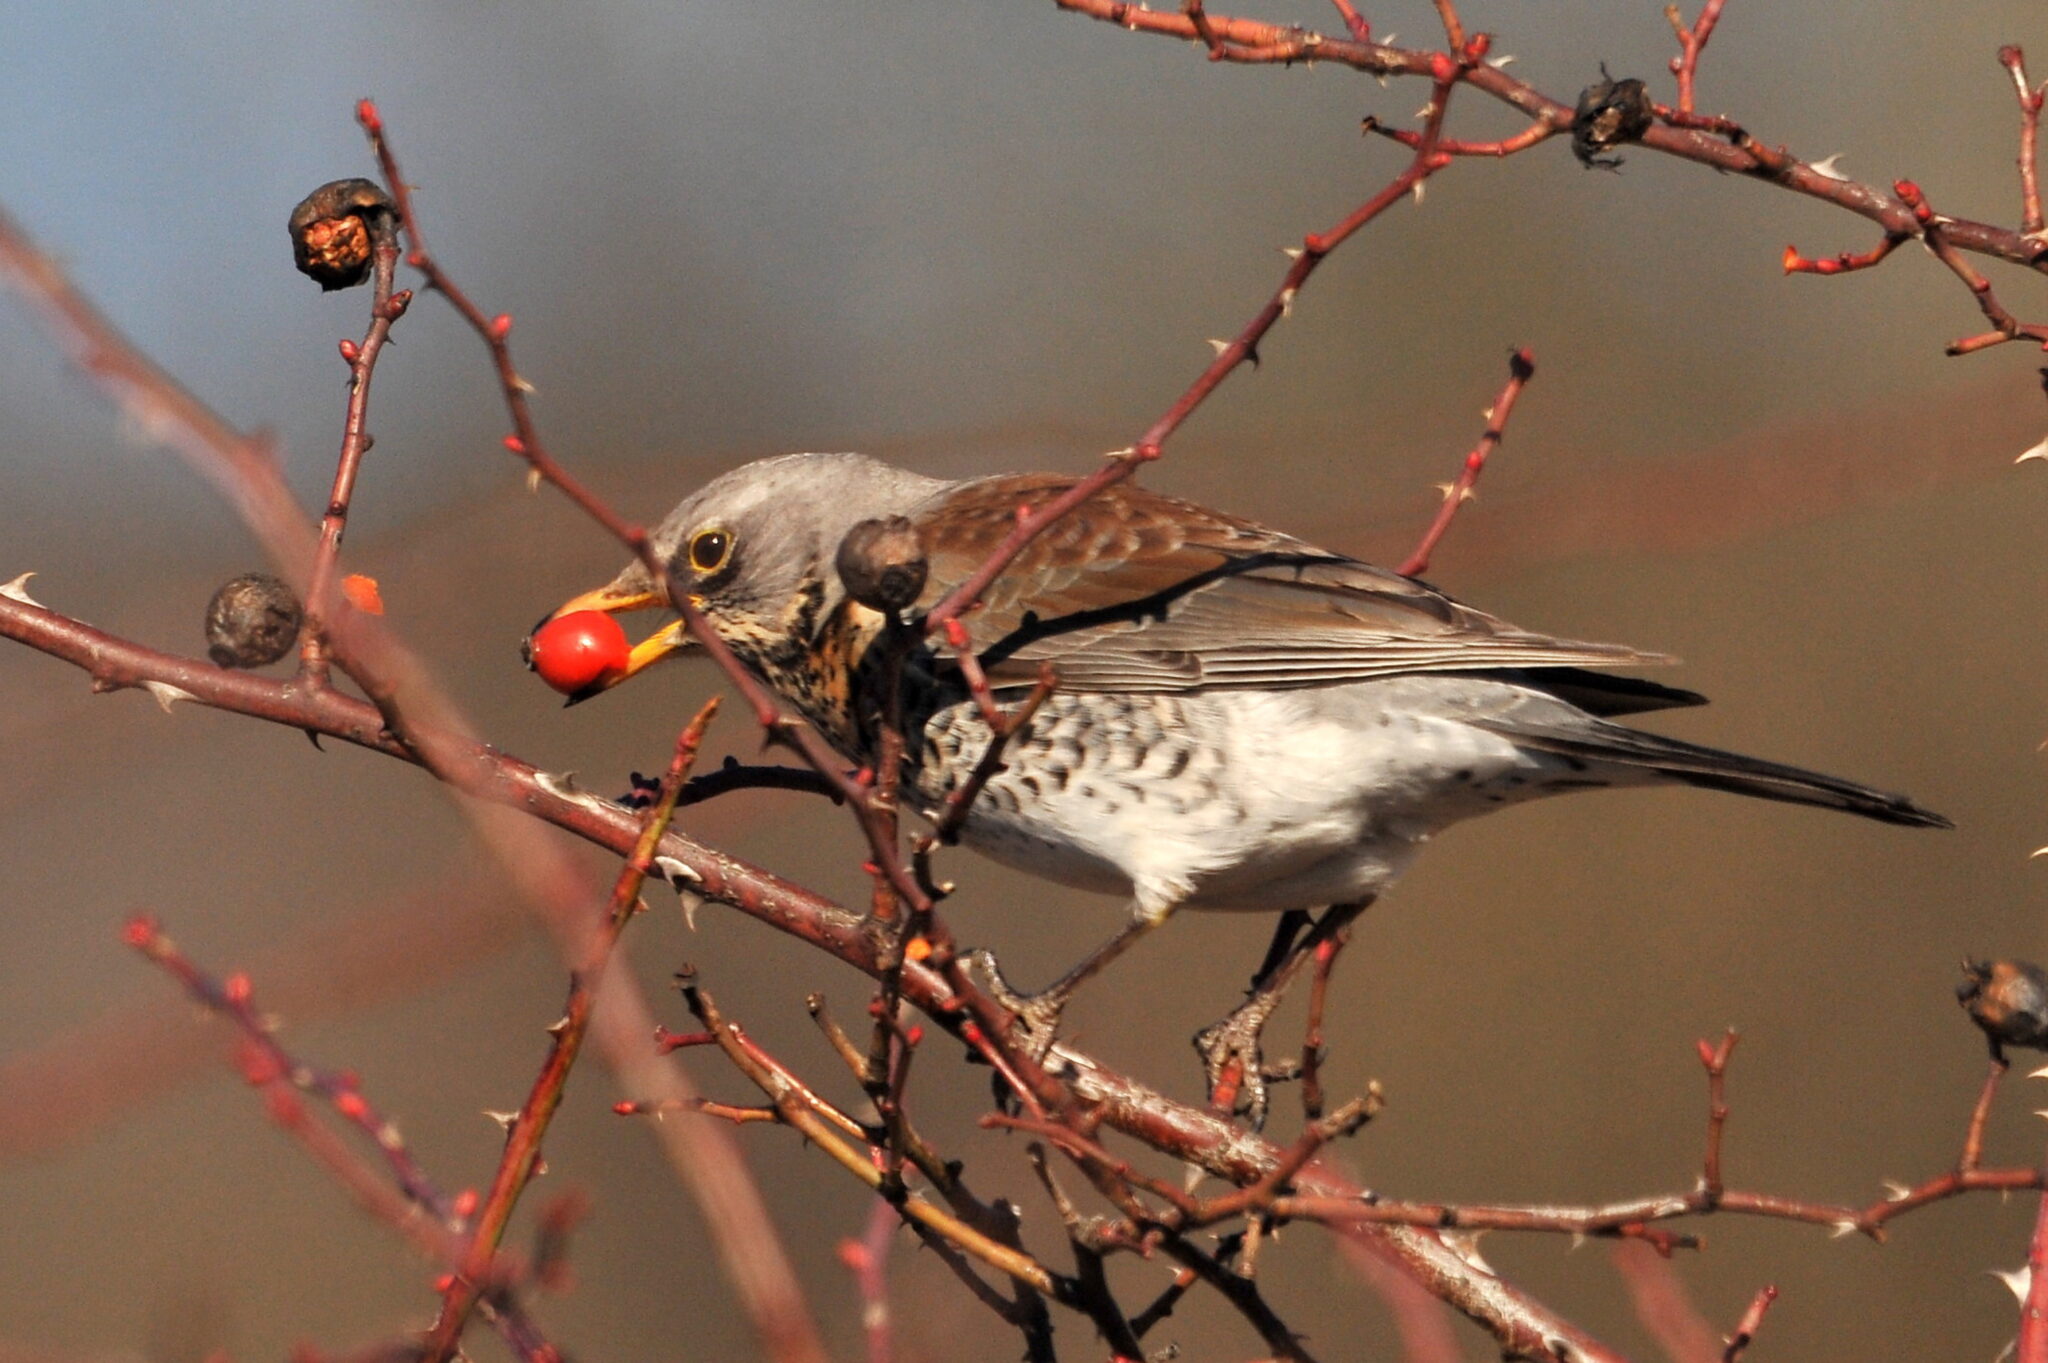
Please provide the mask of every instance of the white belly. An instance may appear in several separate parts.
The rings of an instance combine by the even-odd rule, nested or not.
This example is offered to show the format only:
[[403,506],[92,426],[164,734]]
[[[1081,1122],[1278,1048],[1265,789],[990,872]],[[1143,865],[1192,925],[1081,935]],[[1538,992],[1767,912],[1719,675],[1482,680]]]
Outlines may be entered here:
[[[1434,704],[1433,679],[1399,678],[1312,690],[1119,697],[1056,697],[979,802],[962,839],[999,862],[1078,887],[1133,896],[1141,907],[1273,911],[1371,899],[1393,882],[1431,835],[1454,821],[1538,794],[1563,770],[1556,761],[1459,719],[1456,708]],[[970,763],[986,739],[962,743],[958,760]]]

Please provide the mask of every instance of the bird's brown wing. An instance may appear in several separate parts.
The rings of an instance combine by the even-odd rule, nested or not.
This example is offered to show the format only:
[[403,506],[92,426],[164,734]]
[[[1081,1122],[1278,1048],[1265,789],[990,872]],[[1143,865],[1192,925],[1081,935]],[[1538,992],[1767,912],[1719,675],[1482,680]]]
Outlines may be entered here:
[[[1068,688],[1105,693],[1320,685],[1407,672],[1585,665],[1636,665],[1670,660],[1623,646],[1571,641],[1523,631],[1453,600],[1423,583],[1323,550],[1264,527],[1125,483],[1090,499],[1027,547],[964,620],[993,682],[1023,682],[1049,660]],[[918,510],[931,568],[924,608],[972,572],[1015,526],[1018,507],[1039,507],[1074,483],[1068,476],[1028,475],[980,480],[951,490]]]

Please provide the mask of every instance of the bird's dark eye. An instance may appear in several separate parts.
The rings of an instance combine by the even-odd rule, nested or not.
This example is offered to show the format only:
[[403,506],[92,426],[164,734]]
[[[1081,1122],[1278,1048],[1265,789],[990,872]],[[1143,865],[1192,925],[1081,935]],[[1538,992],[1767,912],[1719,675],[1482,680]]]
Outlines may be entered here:
[[727,531],[715,529],[707,529],[699,532],[692,538],[689,548],[689,557],[692,567],[702,573],[710,573],[722,566],[730,554],[732,539]]

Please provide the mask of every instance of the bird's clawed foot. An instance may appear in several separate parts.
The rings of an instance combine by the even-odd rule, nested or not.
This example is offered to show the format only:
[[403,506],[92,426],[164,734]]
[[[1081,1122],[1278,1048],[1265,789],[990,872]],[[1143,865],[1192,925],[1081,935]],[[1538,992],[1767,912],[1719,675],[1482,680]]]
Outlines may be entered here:
[[1044,990],[1030,996],[1013,989],[1003,977],[991,953],[981,948],[962,956],[963,961],[984,975],[991,995],[1016,1016],[1020,1042],[1034,1061],[1042,1061],[1053,1045],[1060,1015],[1076,992],[1139,939],[1163,922],[1171,911],[1170,907],[1152,912],[1134,912],[1122,929]]
[[1300,1060],[1266,1064],[1260,1036],[1281,996],[1278,990],[1254,993],[1244,1004],[1223,1019],[1197,1033],[1192,1042],[1203,1060],[1211,1108],[1226,1116],[1244,1115],[1253,1130],[1262,1129],[1269,1107],[1269,1084],[1299,1079],[1303,1068]]
[[989,994],[1015,1017],[1013,1033],[1020,1046],[1033,1061],[1043,1061],[1056,1039],[1058,1023],[1072,993],[1065,979],[1035,994],[1026,994],[1012,987],[1002,973],[993,953],[987,949],[979,948],[962,954],[963,963],[978,974]]
[[[1196,1035],[1193,1043],[1203,1059],[1212,1109],[1228,1117],[1243,1113],[1254,1130],[1262,1128],[1268,1109],[1268,1083],[1301,1080],[1305,1113],[1313,1120],[1321,1115],[1321,1091],[1317,1073],[1323,1056],[1321,1037],[1322,997],[1330,970],[1355,918],[1370,904],[1370,900],[1331,905],[1318,920],[1302,910],[1289,910],[1280,917],[1265,958],[1254,977],[1245,1001],[1227,1017]],[[1264,1062],[1260,1035],[1294,979],[1313,962],[1316,972],[1307,1033],[1300,1058],[1277,1064]]]

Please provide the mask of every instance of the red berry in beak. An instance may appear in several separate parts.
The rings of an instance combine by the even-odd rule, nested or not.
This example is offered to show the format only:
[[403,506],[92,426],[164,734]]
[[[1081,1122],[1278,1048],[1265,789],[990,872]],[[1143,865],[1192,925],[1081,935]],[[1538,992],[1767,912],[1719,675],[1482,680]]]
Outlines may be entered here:
[[527,659],[530,667],[554,690],[571,695],[584,691],[605,677],[624,668],[630,652],[624,631],[614,618],[600,611],[578,611],[550,620],[538,628],[527,642]]

